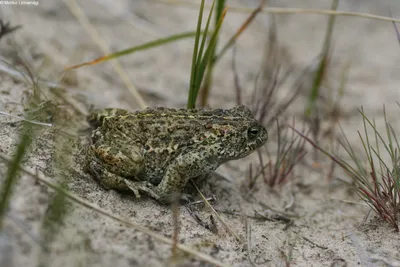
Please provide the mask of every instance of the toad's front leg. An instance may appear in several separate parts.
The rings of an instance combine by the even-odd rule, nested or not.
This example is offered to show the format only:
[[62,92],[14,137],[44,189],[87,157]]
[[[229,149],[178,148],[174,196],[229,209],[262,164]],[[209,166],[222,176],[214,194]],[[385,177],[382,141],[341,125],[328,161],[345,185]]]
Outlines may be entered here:
[[166,203],[170,203],[176,196],[181,194],[190,178],[205,177],[203,176],[207,175],[217,167],[206,157],[202,157],[198,152],[193,152],[179,156],[172,164],[170,164],[161,182],[155,187],[151,189],[157,196],[159,202]]

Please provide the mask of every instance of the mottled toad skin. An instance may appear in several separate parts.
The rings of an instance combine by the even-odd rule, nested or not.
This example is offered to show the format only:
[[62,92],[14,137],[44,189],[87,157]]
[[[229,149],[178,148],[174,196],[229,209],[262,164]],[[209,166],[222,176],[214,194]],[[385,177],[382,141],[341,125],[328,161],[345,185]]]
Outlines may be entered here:
[[256,120],[247,107],[240,105],[230,109],[186,109],[148,108],[141,111],[131,112],[119,109],[107,109],[92,113],[88,118],[89,123],[95,128],[92,133],[90,145],[87,152],[87,168],[99,181],[103,187],[118,190],[131,190],[139,199],[141,190],[163,203],[170,203],[175,193],[181,193],[189,179],[207,176],[219,166],[228,161],[238,159],[248,155],[267,141],[268,135],[263,126]]

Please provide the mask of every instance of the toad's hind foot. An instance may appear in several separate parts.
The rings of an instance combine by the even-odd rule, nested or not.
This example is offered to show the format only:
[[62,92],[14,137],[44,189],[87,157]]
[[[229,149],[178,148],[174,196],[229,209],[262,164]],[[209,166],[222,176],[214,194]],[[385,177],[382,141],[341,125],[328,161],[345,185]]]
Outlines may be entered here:
[[155,188],[155,187],[148,182],[144,181],[133,181],[126,179],[124,179],[124,182],[128,189],[131,190],[138,199],[142,196],[140,196],[140,191],[142,191],[146,193],[150,196],[157,200],[161,199],[160,198],[160,196],[156,193]]
[[141,198],[140,192],[144,192],[149,196],[153,198],[160,203],[167,204],[179,199],[179,202],[184,203],[188,203],[194,200],[193,199],[189,194],[183,194],[185,193],[179,194],[167,195],[160,192],[158,188],[150,183],[145,181],[134,181],[126,179],[124,179],[124,182],[129,190],[132,191],[137,199]]

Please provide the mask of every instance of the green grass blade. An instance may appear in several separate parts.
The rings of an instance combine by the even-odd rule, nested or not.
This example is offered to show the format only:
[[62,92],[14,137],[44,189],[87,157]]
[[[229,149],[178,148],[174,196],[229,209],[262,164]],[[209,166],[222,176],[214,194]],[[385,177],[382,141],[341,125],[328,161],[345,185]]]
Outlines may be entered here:
[[[206,35],[203,35],[202,41],[200,45],[200,49],[198,53],[196,62],[191,64],[195,64],[195,73],[193,82],[191,79],[191,84],[189,93],[189,97],[187,107],[189,108],[193,108],[195,107],[198,94],[203,78],[204,74],[204,70],[202,73],[201,71],[202,67],[201,65],[205,56],[205,54],[203,55],[204,48],[206,43]],[[209,27],[213,11],[214,10],[215,0],[214,0],[212,4],[206,24],[205,28],[205,32],[207,32]],[[210,42],[206,50],[207,51],[211,44],[211,42]],[[211,38],[212,40],[215,33],[215,31],[214,31]]]
[[66,68],[66,70],[75,69],[83,66],[99,64],[100,63],[113,59],[140,51],[146,50],[167,44],[173,42],[183,39],[188,38],[195,37],[198,32],[186,32],[177,34],[168,37],[162,38],[145,43],[141,45],[129,48],[121,51],[115,52],[105,56],[100,57],[94,60],[86,62]]
[[[206,42],[207,37],[204,35],[203,36],[198,57],[198,61],[196,63],[196,79],[194,83],[194,85],[195,83],[193,95],[194,93],[194,99],[193,108],[198,97],[198,93],[200,89],[203,79],[204,74],[203,73],[199,73],[199,69],[204,56],[203,54]],[[212,15],[214,8],[215,0],[214,0],[210,9],[205,28],[206,33],[208,31],[211,20]],[[212,44],[210,43],[207,45],[209,46]]]
[[[196,61],[197,67],[197,78],[195,82],[195,90],[196,88],[195,94],[196,100],[203,80],[204,74],[204,72],[201,72],[202,68],[202,65],[201,65],[204,60],[208,61],[207,54],[205,53],[203,54],[204,49],[206,40],[205,36],[203,36],[202,44],[201,45],[198,59],[199,59],[197,63]],[[211,7],[209,15],[207,21],[205,28],[207,32],[211,21],[212,13],[213,13],[215,0],[214,0]],[[210,41],[206,49],[206,51],[212,46],[212,42]],[[214,30],[214,31],[211,38],[212,41],[212,37],[213,37],[216,30]]]
[[225,7],[226,0],[217,0],[216,7],[215,26],[216,28],[218,24],[222,15],[223,11]]
[[198,74],[197,72],[198,78],[196,81],[195,88],[197,89],[196,92],[196,97],[201,85],[202,79],[204,76],[205,70],[207,66],[209,61],[212,60],[212,52],[216,45],[217,40],[222,24],[226,12],[224,12],[220,19],[220,20],[215,30],[212,35],[208,46],[205,52],[203,57],[200,62],[198,66]]
[[[205,46],[207,38],[206,37],[208,36],[204,35],[203,36],[202,41],[201,43],[199,52],[198,57],[199,60],[196,62],[198,68],[198,64],[203,57],[203,53]],[[207,20],[205,28],[205,32],[209,32],[208,31],[210,25],[211,19],[213,12],[214,8],[215,0],[214,0],[211,5],[209,14]]]
[[[326,34],[323,46],[322,54],[322,58],[320,62],[314,78],[310,96],[305,112],[305,117],[310,117],[314,111],[319,94],[319,90],[323,80],[326,70],[328,63],[330,46],[331,42],[332,34],[336,16],[331,15],[329,20]],[[338,0],[333,0],[331,10],[336,10],[338,5]]]
[[192,62],[191,74],[190,83],[189,94],[188,99],[187,108],[194,108],[195,106],[196,97],[195,92],[195,88],[194,88],[197,75],[197,67],[199,43],[201,34],[201,27],[204,8],[204,0],[202,0],[200,6],[196,33],[195,38],[195,42],[193,51]]
[[[222,14],[216,28],[212,34],[208,45],[203,55],[203,50],[205,46],[205,41],[204,37],[202,43],[196,63],[192,62],[192,64],[196,64],[195,70],[195,75],[192,74],[192,77],[196,77],[193,79],[191,79],[188,102],[187,107],[190,108],[194,108],[200,87],[202,83],[206,67],[211,58],[210,54],[211,54],[212,49],[215,49],[216,41],[219,34],[220,29],[222,25],[222,22],[226,13],[226,10],[224,10],[223,14]],[[212,11],[215,3],[215,0],[214,0],[210,12],[207,22],[206,27],[207,31],[211,20]]]
[[[201,96],[200,105],[204,107],[207,103],[207,101],[210,89],[212,85],[213,75],[213,71],[215,63],[213,59],[208,61],[207,71],[204,80],[203,92]],[[215,22],[214,29],[217,28],[219,22],[221,17],[224,10],[226,1],[224,0],[217,0],[215,11],[216,11],[215,16]],[[210,53],[212,54],[212,58],[215,58],[216,54],[216,49],[218,41],[218,39],[213,49],[214,50]]]
[[144,50],[146,50],[160,46],[186,38],[191,38],[196,36],[196,32],[190,31],[192,32],[186,32],[172,35],[168,37],[163,38],[151,41],[141,45],[130,48],[117,52],[113,53],[108,56],[108,60],[116,58],[136,52]]

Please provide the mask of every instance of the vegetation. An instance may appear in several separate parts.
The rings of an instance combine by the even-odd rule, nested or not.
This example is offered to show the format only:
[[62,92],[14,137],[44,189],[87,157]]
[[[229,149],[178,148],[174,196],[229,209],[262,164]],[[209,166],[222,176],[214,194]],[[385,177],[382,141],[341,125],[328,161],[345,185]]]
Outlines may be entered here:
[[[354,182],[355,189],[360,196],[379,216],[382,219],[388,223],[399,233],[400,197],[400,170],[399,166],[400,160],[400,144],[393,128],[387,120],[386,114],[384,110],[385,126],[385,131],[378,130],[374,121],[369,120],[362,109],[360,111],[364,126],[364,132],[358,132],[364,151],[364,156],[367,160],[367,164],[365,164],[362,155],[358,155],[349,141],[343,133],[344,137],[340,143],[347,153],[351,160],[331,154],[305,135],[296,130],[294,130],[321,152],[331,158],[331,160],[338,164]],[[385,160],[385,154],[389,155],[390,161]],[[373,134],[372,138],[368,135],[370,129]],[[383,152],[381,146],[385,147]]]

